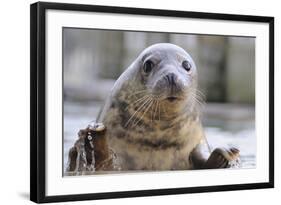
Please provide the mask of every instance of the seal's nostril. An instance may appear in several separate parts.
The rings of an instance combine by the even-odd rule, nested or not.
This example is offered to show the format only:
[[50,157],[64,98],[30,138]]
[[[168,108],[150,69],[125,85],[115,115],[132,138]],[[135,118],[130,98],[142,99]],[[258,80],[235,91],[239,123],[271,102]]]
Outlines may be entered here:
[[170,85],[176,85],[176,75],[172,73],[170,73],[166,75],[165,78],[168,82]]

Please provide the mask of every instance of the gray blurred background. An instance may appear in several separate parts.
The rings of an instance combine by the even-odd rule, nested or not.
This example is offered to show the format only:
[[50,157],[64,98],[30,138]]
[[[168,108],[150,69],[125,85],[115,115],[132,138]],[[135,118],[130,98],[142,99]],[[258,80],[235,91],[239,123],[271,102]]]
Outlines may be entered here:
[[205,35],[137,32],[63,28],[63,51],[64,103],[64,165],[67,161],[67,151],[77,138],[77,133],[81,128],[85,128],[90,121],[94,120],[103,102],[116,80],[120,75],[147,46],[157,43],[173,43],[185,49],[193,58],[197,66],[199,77],[199,89],[205,96],[206,104],[202,111],[203,122],[209,144],[213,148],[220,146],[236,146],[241,150],[242,168],[255,168],[256,141],[255,132],[255,38],[249,37],[219,36]]

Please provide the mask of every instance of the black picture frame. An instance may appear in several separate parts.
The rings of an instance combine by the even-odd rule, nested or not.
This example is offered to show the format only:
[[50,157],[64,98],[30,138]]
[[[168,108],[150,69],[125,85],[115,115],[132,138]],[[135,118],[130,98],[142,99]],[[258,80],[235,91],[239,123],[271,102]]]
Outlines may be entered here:
[[[225,191],[236,190],[270,188],[274,188],[274,17],[223,14],[213,13],[179,11],[136,8],[116,7],[91,5],[56,3],[39,2],[30,5],[30,99],[30,184],[30,200],[39,203],[83,200],[106,199],[113,198],[134,197],[160,195],[181,194],[203,192]],[[45,56],[45,42],[46,32],[45,28],[46,22],[46,9],[74,11],[98,12],[105,13],[113,13],[145,15],[202,19],[228,20],[233,21],[262,22],[269,25],[269,115],[269,181],[261,183],[254,183],[234,185],[208,186],[187,188],[178,188],[151,190],[129,191],[119,192],[97,193],[50,196],[46,196],[45,188],[46,184],[46,171],[45,167],[46,149],[46,129],[45,125],[46,107],[46,95],[45,91],[46,87],[45,75],[46,71],[45,65],[46,61]]]

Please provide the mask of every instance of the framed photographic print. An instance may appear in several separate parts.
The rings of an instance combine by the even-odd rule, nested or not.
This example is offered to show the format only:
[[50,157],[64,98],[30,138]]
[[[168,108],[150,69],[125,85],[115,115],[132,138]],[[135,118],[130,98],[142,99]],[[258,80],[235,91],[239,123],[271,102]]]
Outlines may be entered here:
[[134,8],[40,2],[31,5],[31,138],[30,199],[36,203],[51,202],[191,193],[266,188],[274,188],[274,18],[270,17]]

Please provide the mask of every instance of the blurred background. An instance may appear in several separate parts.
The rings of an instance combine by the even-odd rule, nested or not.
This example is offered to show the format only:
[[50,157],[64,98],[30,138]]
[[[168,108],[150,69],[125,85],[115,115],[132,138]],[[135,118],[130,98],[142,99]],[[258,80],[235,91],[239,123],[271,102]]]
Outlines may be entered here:
[[206,35],[138,32],[68,28],[63,28],[63,41],[64,113],[64,166],[67,162],[68,151],[77,138],[78,130],[86,127],[90,121],[94,120],[97,114],[115,81],[120,75],[146,47],[156,43],[173,43],[185,49],[193,58],[198,70],[199,80],[199,89],[205,96],[206,103],[202,111],[203,124],[209,144],[213,148],[220,146],[235,146],[240,149],[241,155],[242,168],[254,168],[256,163],[255,157],[256,153],[255,122],[255,38],[249,37],[224,36]]

